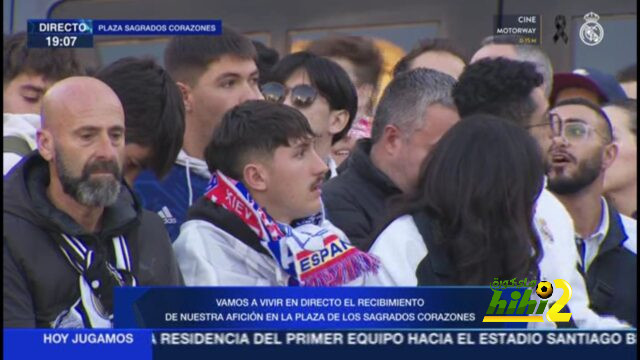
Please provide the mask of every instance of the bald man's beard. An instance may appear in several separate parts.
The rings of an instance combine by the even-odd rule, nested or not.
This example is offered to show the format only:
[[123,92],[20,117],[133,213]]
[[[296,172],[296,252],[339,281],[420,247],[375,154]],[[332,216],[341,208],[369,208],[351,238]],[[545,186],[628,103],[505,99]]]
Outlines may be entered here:
[[[115,161],[95,161],[85,164],[80,177],[74,177],[66,163],[67,158],[61,150],[56,147],[56,157],[55,166],[64,192],[81,204],[92,207],[99,207],[110,206],[116,202],[121,189],[122,170]],[[97,171],[111,173],[114,178],[103,178],[91,179],[91,175]]]

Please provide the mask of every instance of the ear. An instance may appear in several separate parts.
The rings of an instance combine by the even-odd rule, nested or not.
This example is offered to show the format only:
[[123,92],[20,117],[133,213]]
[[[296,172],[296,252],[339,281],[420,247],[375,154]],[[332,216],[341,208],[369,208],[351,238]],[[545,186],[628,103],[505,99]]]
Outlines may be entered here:
[[193,97],[192,90],[190,86],[182,82],[177,81],[176,84],[180,90],[183,99],[185,110],[188,113],[192,111],[193,105]]
[[617,156],[618,152],[618,147],[617,143],[613,142],[604,147],[603,156],[602,166],[602,170],[605,170],[609,168],[615,160]]
[[265,167],[261,164],[250,163],[244,166],[243,173],[243,178],[242,182],[249,190],[254,191],[265,192],[268,188],[268,182],[269,178]]
[[402,136],[403,134],[397,126],[389,124],[385,126],[382,136],[381,141],[386,153],[390,155],[395,155],[401,147],[403,140]]
[[348,122],[349,117],[349,113],[345,110],[333,110],[330,115],[329,132],[333,135],[338,133],[342,131],[346,126]]
[[40,154],[46,161],[50,161],[53,159],[55,151],[54,150],[54,145],[52,135],[49,130],[39,129],[36,134],[36,139],[38,150]]

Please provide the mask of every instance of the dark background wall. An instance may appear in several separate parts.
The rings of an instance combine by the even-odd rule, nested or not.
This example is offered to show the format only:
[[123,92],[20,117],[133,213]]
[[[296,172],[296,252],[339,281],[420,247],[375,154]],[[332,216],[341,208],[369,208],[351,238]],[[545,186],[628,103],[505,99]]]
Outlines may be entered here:
[[[223,23],[266,43],[283,54],[289,51],[294,40],[312,39],[333,31],[375,36],[393,43],[399,48],[407,50],[420,38],[437,36],[449,38],[470,55],[476,50],[481,39],[492,33],[495,14],[541,15],[541,46],[550,56],[557,71],[568,71],[576,67],[591,66],[613,73],[625,66],[637,62],[637,13],[635,0],[388,0],[336,0],[312,1],[290,0],[70,0],[63,1],[45,0],[3,0],[5,10],[4,33],[26,29],[26,19],[35,18],[148,19],[221,19]],[[98,66],[126,55],[151,55],[162,63],[162,52],[167,39],[144,37],[139,38],[127,37],[112,38],[96,37],[96,48],[83,53],[86,62]],[[604,40],[596,46],[586,46],[580,40],[578,34],[584,15],[592,11],[598,14],[605,33]],[[566,31],[569,37],[568,43],[552,41],[556,31],[554,20],[557,15],[564,15],[568,21]]]

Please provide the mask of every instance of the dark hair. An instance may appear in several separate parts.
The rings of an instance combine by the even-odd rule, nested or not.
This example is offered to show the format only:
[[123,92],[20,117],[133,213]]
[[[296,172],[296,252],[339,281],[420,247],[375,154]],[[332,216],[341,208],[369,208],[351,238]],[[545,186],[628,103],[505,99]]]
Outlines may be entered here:
[[206,70],[211,63],[218,60],[223,56],[230,55],[243,59],[251,59],[256,60],[257,55],[256,50],[251,40],[229,28],[223,26],[221,35],[198,35],[178,36],[172,37],[167,46],[164,53],[164,63],[167,70],[176,81],[184,82],[193,85]]
[[27,36],[25,32],[21,32],[6,36],[5,35],[3,49],[3,83],[6,85],[17,76],[23,73],[32,73],[43,76],[46,80],[57,81],[71,76],[84,75],[85,71],[77,57],[74,49],[46,48],[27,48]]
[[340,140],[346,136],[356,115],[358,103],[356,89],[345,71],[335,62],[305,51],[290,54],[281,59],[272,69],[270,80],[284,84],[289,77],[296,71],[300,69],[304,69],[308,75],[311,83],[318,90],[320,94],[326,98],[332,110],[346,110],[350,116],[344,129],[333,135],[332,144]]
[[537,234],[533,226],[534,204],[543,187],[544,167],[538,144],[525,130],[509,122],[490,115],[474,115],[460,121],[447,132],[428,156],[422,166],[417,191],[404,206],[398,215],[424,212],[435,221],[434,240],[443,245],[456,272],[455,279],[456,284],[488,285],[495,277],[505,279],[537,276],[537,266],[542,250]]
[[394,125],[400,129],[402,133],[408,136],[415,130],[421,127],[424,122],[424,114],[428,106],[438,104],[452,108],[455,108],[451,94],[452,89],[456,80],[451,76],[432,69],[419,68],[402,73],[391,81],[386,88],[377,107],[372,128],[371,139],[373,143],[377,143],[382,137],[386,125]]
[[599,105],[596,104],[585,98],[579,97],[569,98],[561,100],[554,104],[553,109],[557,108],[561,106],[572,105],[581,105],[589,108],[595,112],[605,121],[607,134],[609,141],[613,141],[613,130],[611,122],[609,118]]
[[618,72],[616,76],[617,80],[621,83],[633,81],[637,81],[637,66],[635,63],[624,68]]
[[383,66],[383,58],[380,52],[372,40],[364,37],[351,35],[333,34],[328,36],[314,41],[310,43],[306,50],[319,56],[340,58],[344,58],[354,64],[354,68],[357,85],[366,84],[371,84],[376,90]]
[[457,57],[466,65],[467,63],[466,57],[461,50],[454,46],[454,45],[450,40],[441,38],[427,38],[419,41],[408,54],[398,61],[394,67],[393,72],[394,77],[400,73],[409,70],[412,61],[423,53],[434,51],[449,53]]
[[609,106],[613,106],[618,107],[622,109],[628,113],[629,117],[629,129],[637,138],[637,100],[628,98],[629,99],[620,99],[607,103],[602,107]]
[[279,61],[279,53],[273,49],[268,47],[261,42],[255,40],[251,40],[257,52],[257,61],[256,61],[259,72],[259,81],[260,85],[264,84],[266,79],[269,78],[269,74],[274,65]]
[[527,126],[537,106],[531,95],[532,91],[543,83],[543,76],[537,72],[534,63],[511,60],[503,58],[482,59],[466,67],[453,88],[453,97],[461,118],[476,113],[483,113],[498,116],[514,122],[522,126]]
[[132,143],[151,148],[150,158],[146,166],[152,169],[160,179],[169,172],[182,147],[185,128],[185,110],[181,93],[174,81],[165,70],[150,59],[140,59],[132,57],[128,57],[117,60],[99,71],[95,76],[112,88],[122,103],[125,114],[126,136],[126,144]]
[[521,37],[515,35],[503,34],[498,35],[493,35],[483,39],[481,44],[483,47],[491,44],[502,45],[513,45],[516,53],[517,60],[522,61],[528,61],[536,64],[537,71],[543,76],[543,80],[545,96],[549,97],[552,91],[553,79],[553,67],[549,56],[542,50],[541,46],[532,44],[523,44]]
[[283,104],[279,104],[262,100],[251,100],[237,106],[228,111],[224,116],[219,127],[215,130],[211,140],[205,150],[205,160],[211,172],[218,170],[234,179],[241,181],[244,167],[252,156],[271,157],[276,149],[281,146],[291,146],[294,139],[312,139],[314,135],[309,123],[303,114],[296,109]]

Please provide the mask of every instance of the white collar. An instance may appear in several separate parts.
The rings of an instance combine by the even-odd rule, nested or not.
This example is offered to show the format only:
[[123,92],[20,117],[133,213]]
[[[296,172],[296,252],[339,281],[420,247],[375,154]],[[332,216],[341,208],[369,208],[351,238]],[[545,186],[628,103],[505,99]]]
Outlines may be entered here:
[[330,156],[328,156],[326,163],[329,168],[330,174],[330,178],[336,177],[338,175],[337,170],[337,165],[334,159]]
[[600,220],[599,226],[595,232],[587,237],[585,240],[590,240],[595,239],[599,245],[602,243],[609,229],[609,225],[610,221],[607,201],[601,196],[601,210],[602,212]]

